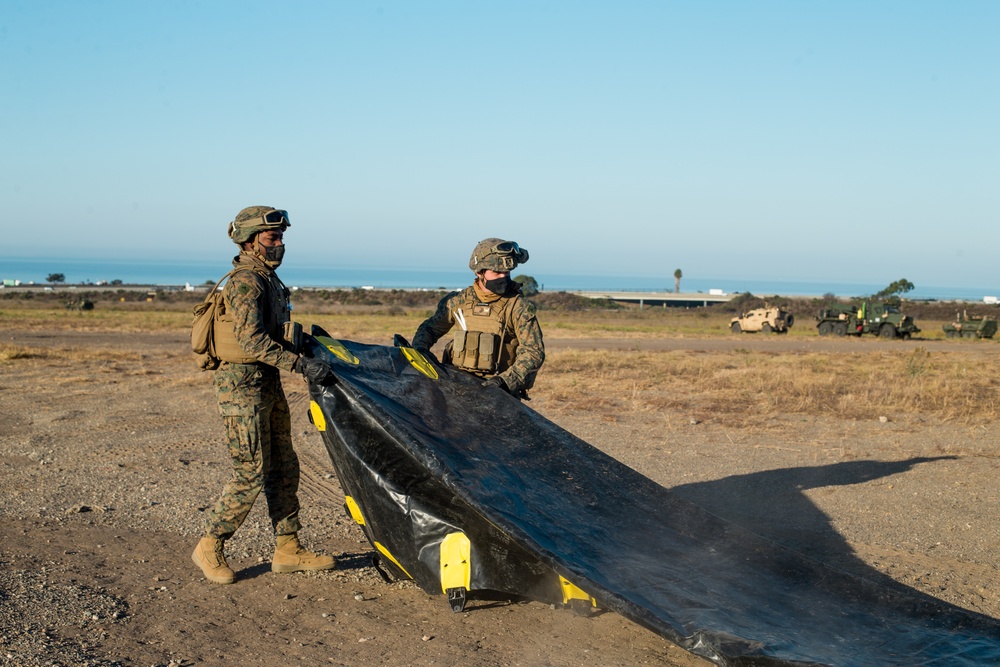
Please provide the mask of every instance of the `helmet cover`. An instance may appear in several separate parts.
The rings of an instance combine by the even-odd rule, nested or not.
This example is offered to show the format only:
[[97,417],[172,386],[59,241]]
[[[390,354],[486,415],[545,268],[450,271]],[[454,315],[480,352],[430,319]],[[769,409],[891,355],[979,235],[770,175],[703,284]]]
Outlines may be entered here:
[[528,261],[529,256],[527,250],[518,246],[516,242],[506,241],[499,238],[492,237],[483,240],[477,244],[470,258],[469,267],[475,274],[485,270],[490,270],[502,273],[511,271],[519,265]]
[[235,243],[240,244],[247,242],[256,234],[263,231],[276,230],[283,230],[291,226],[287,211],[281,210],[268,206],[251,206],[241,210],[233,221],[228,224],[228,235]]

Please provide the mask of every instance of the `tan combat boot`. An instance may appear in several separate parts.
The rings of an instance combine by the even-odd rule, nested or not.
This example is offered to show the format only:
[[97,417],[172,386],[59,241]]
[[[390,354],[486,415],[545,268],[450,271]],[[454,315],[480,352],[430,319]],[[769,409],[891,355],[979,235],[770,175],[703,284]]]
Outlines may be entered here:
[[279,573],[289,573],[303,571],[313,571],[335,569],[335,561],[331,556],[318,555],[302,547],[299,542],[296,534],[276,536],[276,547],[272,561],[272,571]]
[[202,571],[207,580],[220,584],[232,584],[235,580],[235,573],[228,565],[225,559],[223,551],[223,540],[211,537],[203,537],[192,554],[192,560]]

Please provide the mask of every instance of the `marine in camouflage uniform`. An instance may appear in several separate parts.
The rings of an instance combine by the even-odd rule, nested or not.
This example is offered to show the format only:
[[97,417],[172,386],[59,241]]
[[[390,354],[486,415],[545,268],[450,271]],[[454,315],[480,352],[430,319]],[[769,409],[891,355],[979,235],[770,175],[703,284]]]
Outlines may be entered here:
[[295,533],[299,530],[297,491],[299,476],[298,458],[292,447],[289,407],[281,384],[279,369],[292,371],[298,356],[279,338],[288,314],[287,291],[270,269],[255,255],[243,252],[232,262],[237,269],[224,288],[225,311],[233,316],[235,338],[245,357],[230,356],[234,361],[223,360],[214,375],[214,384],[235,473],[207,518],[206,534],[225,540],[230,538],[243,521],[263,487],[275,533],[279,535]]
[[333,558],[314,554],[299,546],[298,458],[292,446],[290,413],[280,378],[280,370],[297,371],[318,382],[329,378],[330,370],[321,362],[297,354],[296,328],[290,321],[289,292],[275,272],[284,254],[283,232],[290,225],[286,211],[257,206],[243,209],[229,226],[229,235],[242,249],[233,262],[234,269],[223,291],[224,309],[216,320],[214,346],[220,362],[213,378],[232,465],[232,475],[206,519],[205,535],[191,557],[208,579],[217,583],[232,583],[236,577],[224,559],[223,545],[241,525],[262,489],[277,542],[271,570],[285,572],[334,568]]
[[441,338],[457,327],[454,338],[446,345],[443,361],[486,379],[485,384],[496,384],[516,397],[525,399],[545,358],[541,329],[536,318],[535,306],[521,294],[520,285],[510,279],[510,272],[519,264],[528,261],[528,252],[515,243],[497,238],[489,238],[480,242],[473,251],[469,266],[476,275],[475,282],[464,290],[448,294],[439,303],[435,313],[418,327],[412,342],[413,347],[427,351]]

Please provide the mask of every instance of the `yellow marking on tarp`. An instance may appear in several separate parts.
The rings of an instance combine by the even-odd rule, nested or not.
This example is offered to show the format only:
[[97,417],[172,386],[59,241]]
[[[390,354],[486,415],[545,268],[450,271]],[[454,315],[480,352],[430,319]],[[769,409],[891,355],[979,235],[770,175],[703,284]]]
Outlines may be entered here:
[[471,542],[464,533],[458,532],[447,535],[442,542],[440,548],[440,576],[442,584],[442,591],[447,593],[449,589],[460,588],[470,589],[471,579]]
[[400,347],[401,351],[410,362],[413,367],[426,376],[432,379],[437,380],[439,376],[433,364],[419,351],[411,347]]
[[309,408],[313,423],[316,427],[321,432],[326,430],[326,424],[324,415],[319,405],[314,401],[310,401],[310,406]]
[[355,365],[360,363],[359,359],[352,353],[338,340],[324,336],[317,336],[316,340],[323,345],[333,354],[343,361]]
[[581,589],[576,586],[563,577],[559,576],[563,597],[563,604],[568,604],[570,600],[582,600],[589,601],[591,605],[596,607],[596,600]]
[[345,496],[345,503],[352,518],[360,525],[365,525],[365,521],[360,509],[354,499],[350,496]]
[[374,545],[377,550],[390,560],[405,574],[407,578],[412,579],[412,577],[406,570],[392,555],[385,546],[375,540]]

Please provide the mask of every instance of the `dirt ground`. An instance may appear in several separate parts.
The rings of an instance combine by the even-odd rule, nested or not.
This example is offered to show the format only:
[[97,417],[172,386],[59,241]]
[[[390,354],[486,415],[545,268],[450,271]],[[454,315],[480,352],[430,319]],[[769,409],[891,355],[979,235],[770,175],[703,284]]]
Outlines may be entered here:
[[[663,639],[611,612],[586,618],[530,601],[472,601],[463,613],[453,614],[442,596],[428,595],[409,582],[385,583],[371,565],[369,544],[342,509],[343,497],[320,437],[306,417],[308,398],[302,379],[287,375],[284,385],[293,411],[293,433],[302,463],[303,542],[338,559],[336,571],[287,575],[270,573],[271,534],[262,499],[226,549],[239,580],[232,587],[207,583],[189,559],[206,509],[215,499],[228,473],[209,375],[196,370],[184,335],[16,331],[0,332],[0,342],[20,346],[30,353],[0,363],[0,661],[5,665],[358,665],[708,665]],[[904,586],[975,612],[1000,618],[998,444],[993,425],[970,427],[917,418],[867,422],[793,416],[767,430],[739,429],[682,414],[626,413],[613,418],[550,401],[541,376],[530,407],[666,487],[728,519],[835,566],[892,586]],[[733,340],[666,339],[618,344],[607,340],[546,341],[548,348],[693,349],[710,353],[721,346],[760,347],[790,353],[840,344],[856,350],[867,342],[744,338]]]

